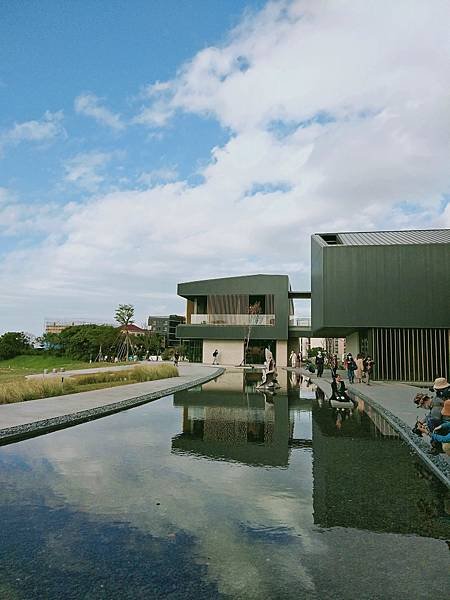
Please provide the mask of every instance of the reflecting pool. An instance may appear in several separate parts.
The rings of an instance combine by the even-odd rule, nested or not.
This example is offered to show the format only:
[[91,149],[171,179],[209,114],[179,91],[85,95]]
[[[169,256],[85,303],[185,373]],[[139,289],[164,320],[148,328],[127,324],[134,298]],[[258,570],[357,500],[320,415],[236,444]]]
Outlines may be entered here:
[[0,507],[2,518],[0,553],[0,599],[173,599],[254,598],[371,599],[444,597],[448,581],[449,497],[447,491],[421,464],[384,421],[361,403],[353,411],[336,411],[314,388],[293,375],[274,396],[257,392],[253,376],[231,371],[213,382],[102,419],[0,448]]

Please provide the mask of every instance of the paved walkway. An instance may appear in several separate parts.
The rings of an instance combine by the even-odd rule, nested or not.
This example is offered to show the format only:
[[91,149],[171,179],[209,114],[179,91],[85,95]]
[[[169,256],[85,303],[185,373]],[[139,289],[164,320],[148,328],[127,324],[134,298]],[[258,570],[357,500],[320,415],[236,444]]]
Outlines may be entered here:
[[[415,394],[425,389],[409,385],[398,383],[372,382],[368,386],[364,383],[356,384],[349,384],[345,373],[340,371],[348,390],[352,395],[357,396],[378,410],[382,415],[399,433],[404,440],[412,447],[443,482],[450,487],[450,458],[444,454],[436,456],[429,455],[430,443],[428,436],[420,437],[412,433],[412,429],[415,425],[417,416],[425,417],[427,411],[417,408],[413,402]],[[301,373],[308,376],[317,386],[321,388],[328,398],[331,394],[331,371],[325,370],[322,378],[318,378],[316,374],[312,374],[301,368]],[[296,369],[288,368],[287,370],[291,371]]]
[[159,380],[101,389],[97,390],[17,403],[0,405],[0,444],[16,440],[28,435],[34,435],[78,423],[138,405],[174,392],[194,386],[219,376],[224,370],[219,367],[214,367],[197,364],[181,363],[179,367],[180,377]]

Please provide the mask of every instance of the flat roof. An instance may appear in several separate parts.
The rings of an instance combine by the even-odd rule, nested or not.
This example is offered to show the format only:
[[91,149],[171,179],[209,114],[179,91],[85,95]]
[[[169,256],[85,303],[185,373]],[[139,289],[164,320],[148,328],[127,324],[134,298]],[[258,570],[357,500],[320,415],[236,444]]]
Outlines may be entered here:
[[443,244],[450,243],[450,229],[425,229],[423,230],[407,230],[385,231],[357,232],[340,232],[318,233],[314,234],[314,237],[319,237],[324,244],[333,246],[340,245],[350,246],[373,245],[392,245],[431,244]]

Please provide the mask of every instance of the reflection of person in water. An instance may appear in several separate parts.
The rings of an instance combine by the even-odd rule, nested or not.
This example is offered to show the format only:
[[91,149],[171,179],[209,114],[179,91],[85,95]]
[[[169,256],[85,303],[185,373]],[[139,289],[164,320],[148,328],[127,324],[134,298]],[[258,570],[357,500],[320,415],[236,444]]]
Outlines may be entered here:
[[352,411],[349,409],[333,409],[332,412],[332,417],[337,429],[341,430],[343,422],[344,421],[349,419],[352,415]]

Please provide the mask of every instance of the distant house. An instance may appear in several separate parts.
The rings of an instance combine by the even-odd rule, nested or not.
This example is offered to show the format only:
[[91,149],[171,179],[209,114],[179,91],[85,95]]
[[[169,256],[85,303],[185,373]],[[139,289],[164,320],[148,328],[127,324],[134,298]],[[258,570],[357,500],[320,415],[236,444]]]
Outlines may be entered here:
[[133,323],[127,325],[123,325],[119,327],[119,330],[123,332],[127,332],[131,335],[135,336],[148,334],[150,332],[146,329],[144,329],[139,327]]

